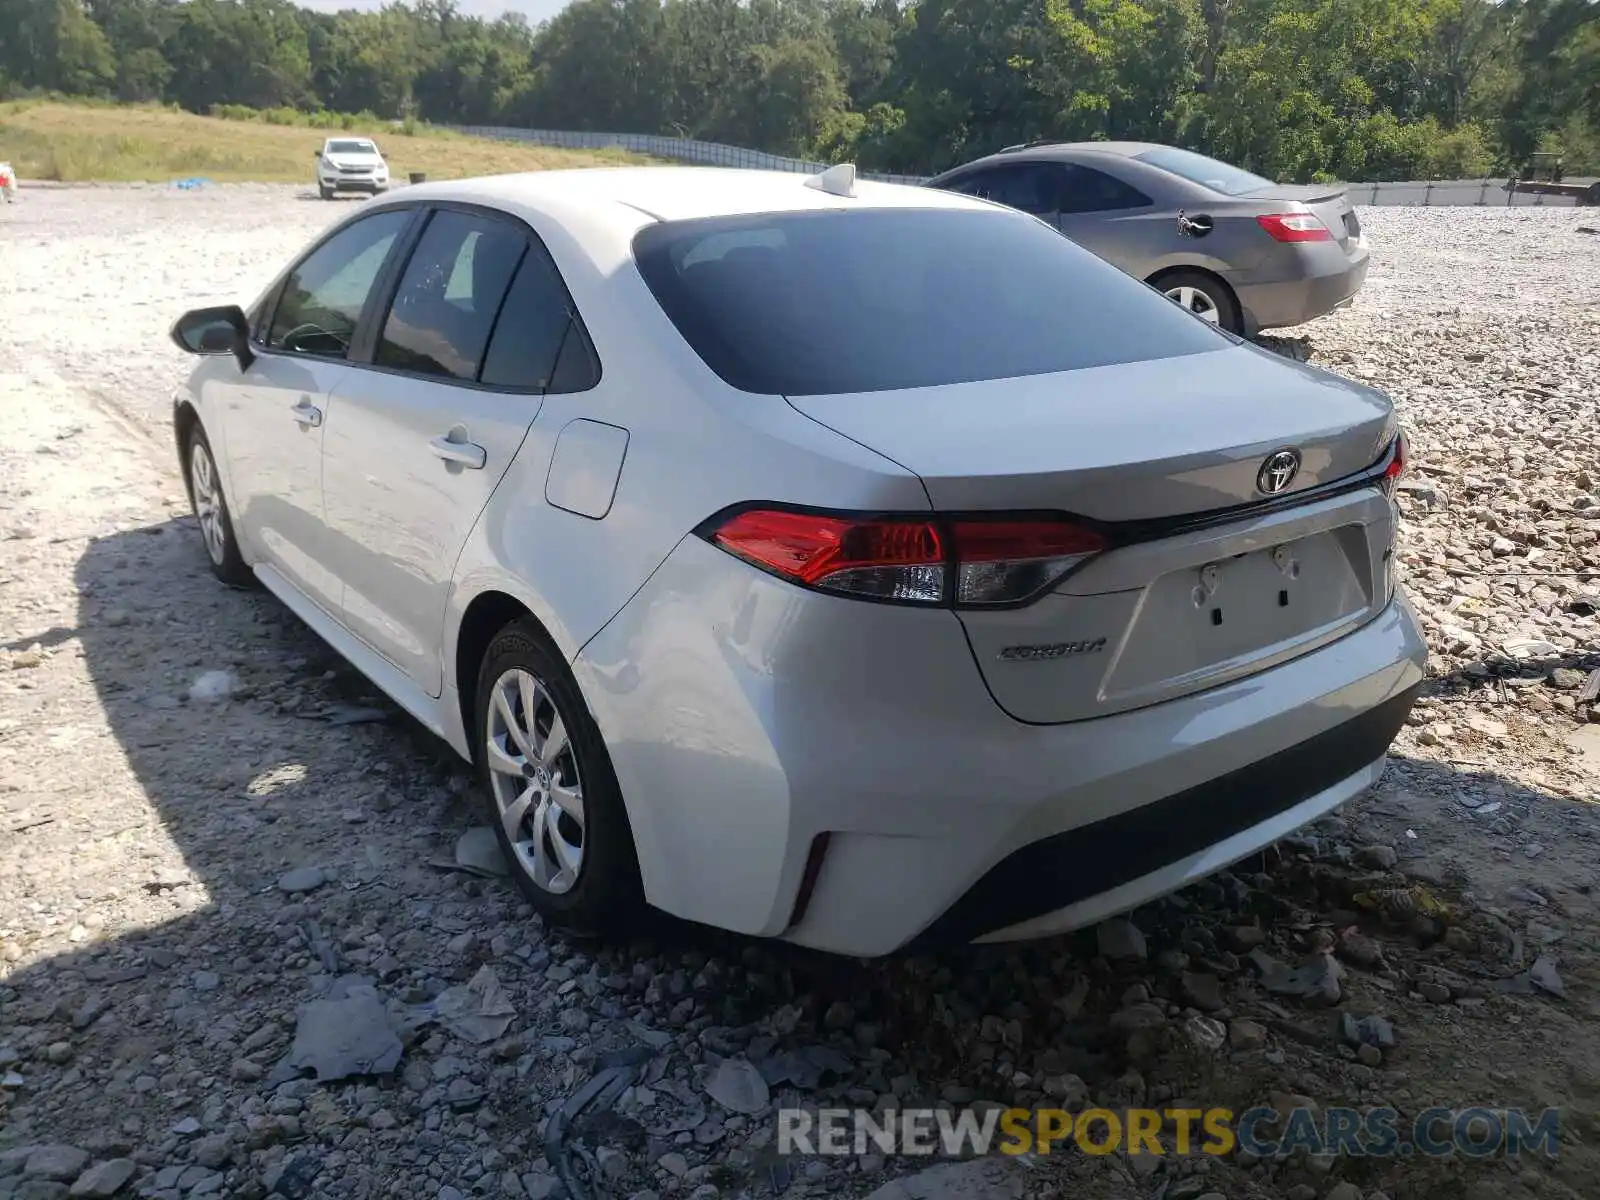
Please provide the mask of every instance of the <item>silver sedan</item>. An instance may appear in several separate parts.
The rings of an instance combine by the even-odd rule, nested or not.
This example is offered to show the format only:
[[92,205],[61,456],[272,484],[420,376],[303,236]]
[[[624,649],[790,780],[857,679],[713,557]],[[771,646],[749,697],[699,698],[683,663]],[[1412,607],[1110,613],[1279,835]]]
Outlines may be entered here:
[[1148,142],[1043,143],[1012,148],[950,170],[930,181],[929,186],[985,198],[1033,214],[1134,277],[1146,281],[1199,316],[1240,334],[1298,325],[1349,303],[1365,282],[1369,257],[1367,242],[1344,187],[1337,185],[1286,186],[1191,151]]
[[351,210],[250,304],[188,312],[172,334],[200,362],[174,401],[174,434],[205,553],[222,581],[262,585],[479,772],[483,809],[519,887],[552,925],[629,935],[643,902],[691,921],[856,956],[955,942],[1033,938],[1093,923],[1223,869],[1345,802],[1376,781],[1423,677],[1427,647],[1394,573],[1394,491],[1407,451],[1388,397],[1200,323],[1035,219],[969,196],[863,181],[847,165],[814,177],[693,167],[539,172],[407,187]]

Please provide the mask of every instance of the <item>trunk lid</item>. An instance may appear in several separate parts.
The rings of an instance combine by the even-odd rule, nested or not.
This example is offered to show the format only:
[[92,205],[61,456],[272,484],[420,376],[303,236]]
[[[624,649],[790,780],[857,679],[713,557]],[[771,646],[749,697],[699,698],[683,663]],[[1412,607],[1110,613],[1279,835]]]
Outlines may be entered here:
[[1283,497],[1358,473],[1377,461],[1393,432],[1391,405],[1380,393],[1243,345],[1205,354],[1033,377],[854,396],[796,397],[789,402],[801,412],[918,474],[938,512],[1055,511],[1109,523],[1137,522],[1141,532],[1087,563],[1048,593],[1015,609],[958,611],[978,666],[996,702],[1017,719],[1043,724],[1079,720],[1155,704],[1266,669],[1334,640],[1379,613],[1391,596],[1393,506],[1376,486],[1265,511],[1247,506],[1232,520],[1191,523],[1180,519],[1263,501],[1256,479],[1269,455],[1288,446],[1300,451],[1302,466]]
[[1375,461],[1389,438],[1393,409],[1383,394],[1246,344],[1206,353],[1044,375],[871,394],[793,397],[788,402],[799,411],[921,476],[936,510],[1055,510],[1108,522],[1157,519],[1222,509],[1261,500],[1256,477],[1267,455],[1283,447],[1298,448],[1303,461],[1289,493],[1358,472]]
[[1342,247],[1360,236],[1360,225],[1348,196],[1348,189],[1341,185],[1275,185],[1249,193],[1250,197],[1265,200],[1295,201],[1303,204],[1327,226]]

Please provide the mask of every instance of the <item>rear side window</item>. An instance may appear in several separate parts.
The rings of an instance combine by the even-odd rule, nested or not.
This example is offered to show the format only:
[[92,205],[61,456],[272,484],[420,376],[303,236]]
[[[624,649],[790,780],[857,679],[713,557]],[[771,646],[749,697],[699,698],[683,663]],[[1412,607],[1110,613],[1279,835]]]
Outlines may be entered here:
[[1231,345],[1228,337],[1036,220],[1000,210],[863,209],[798,212],[660,223],[643,229],[633,240],[638,267],[657,301],[691,347],[727,383],[746,392],[798,395],[870,392],[1023,376],[1205,352]]
[[1023,162],[986,169],[955,184],[953,189],[1037,216],[1047,216],[1056,212],[1061,183],[1061,172],[1058,165],[1044,162]]
[[1193,152],[1173,147],[1157,147],[1134,156],[1138,160],[1225,195],[1241,195],[1276,186],[1271,180]]
[[1078,164],[1062,164],[1064,169],[1059,197],[1059,211],[1064,214],[1104,212],[1148,206],[1153,202],[1140,191],[1103,171]]
[[452,211],[436,211],[406,266],[373,358],[376,365],[457,380],[476,381],[490,336],[527,241],[510,223]]
[[322,357],[345,358],[367,299],[396,239],[414,216],[410,211],[392,210],[359,219],[335,234],[305,257],[286,280],[265,340],[270,348]]
[[531,391],[578,391],[594,385],[592,380],[580,387],[557,387],[555,378],[567,341],[586,344],[571,308],[567,294],[553,264],[538,247],[531,247],[524,257],[512,283],[488,349],[481,376],[482,384]]

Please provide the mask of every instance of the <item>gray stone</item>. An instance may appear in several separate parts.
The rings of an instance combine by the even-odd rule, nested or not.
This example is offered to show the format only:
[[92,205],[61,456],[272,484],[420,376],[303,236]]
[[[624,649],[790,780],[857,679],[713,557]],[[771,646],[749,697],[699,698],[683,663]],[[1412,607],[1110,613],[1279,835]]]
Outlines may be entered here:
[[228,1135],[218,1134],[199,1139],[194,1145],[194,1157],[197,1164],[212,1169],[220,1169],[231,1161],[233,1154],[233,1145]]
[[1221,982],[1214,974],[1186,972],[1180,978],[1181,991],[1185,1001],[1204,1012],[1216,1012],[1225,1006]]
[[23,1169],[23,1177],[67,1181],[74,1180],[87,1167],[90,1157],[87,1151],[69,1145],[54,1144],[37,1146],[27,1157]]
[[1267,1044],[1268,1038],[1266,1029],[1257,1022],[1246,1019],[1235,1019],[1229,1027],[1229,1043],[1235,1050],[1248,1051],[1261,1049]]
[[118,1158],[98,1164],[82,1173],[70,1189],[70,1196],[102,1200],[113,1196],[131,1180],[138,1170],[132,1159]]
[[1342,1013],[1339,1019],[1339,1029],[1341,1040],[1353,1047],[1367,1045],[1383,1050],[1392,1049],[1397,1042],[1393,1024],[1383,1017],[1371,1016],[1358,1019],[1348,1013]]
[[1374,844],[1362,847],[1356,851],[1356,860],[1362,865],[1384,871],[1393,870],[1398,863],[1398,854],[1390,845]]
[[1154,1030],[1166,1024],[1166,1013],[1158,1006],[1152,1003],[1143,1003],[1128,1006],[1113,1014],[1110,1019],[1110,1025],[1113,1030],[1123,1033],[1129,1033]]
[[327,881],[327,877],[320,867],[306,866],[291,870],[280,877],[277,882],[278,889],[289,894],[298,894],[312,891],[321,886]]
[[867,1200],[1005,1200],[1023,1195],[1023,1174],[1014,1160],[989,1157],[941,1164],[884,1184],[868,1195]]
[[1147,958],[1148,952],[1143,934],[1133,923],[1125,918],[1114,918],[1101,923],[1097,929],[1097,940],[1099,953],[1102,957],[1113,960],[1143,960]]
[[471,874],[486,877],[502,877],[508,875],[508,869],[496,835],[491,827],[479,826],[468,830],[458,838],[454,852],[454,859],[457,867]]

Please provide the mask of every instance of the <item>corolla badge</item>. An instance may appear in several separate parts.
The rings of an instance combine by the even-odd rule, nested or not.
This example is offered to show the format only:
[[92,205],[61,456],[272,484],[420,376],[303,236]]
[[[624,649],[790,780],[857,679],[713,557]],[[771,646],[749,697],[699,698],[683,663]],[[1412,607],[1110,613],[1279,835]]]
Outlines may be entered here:
[[1101,653],[1108,643],[1105,637],[1098,638],[1039,645],[1018,645],[1003,647],[998,656],[1000,660],[1013,662],[1048,661],[1070,656]]
[[1302,462],[1302,455],[1297,449],[1287,448],[1275,452],[1267,457],[1259,468],[1256,481],[1259,492],[1265,495],[1275,495],[1284,492],[1296,478]]

